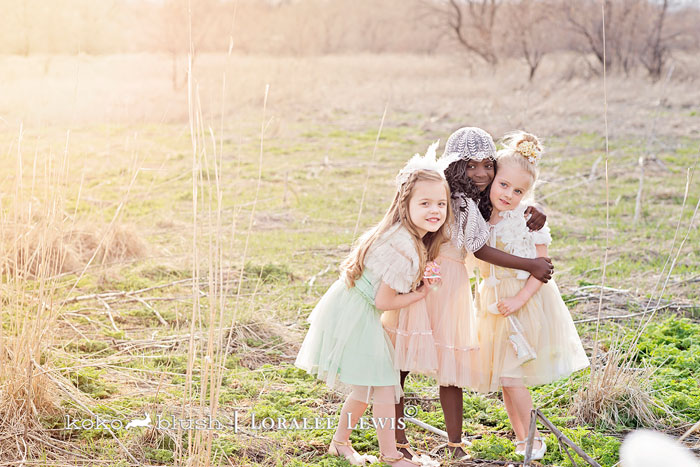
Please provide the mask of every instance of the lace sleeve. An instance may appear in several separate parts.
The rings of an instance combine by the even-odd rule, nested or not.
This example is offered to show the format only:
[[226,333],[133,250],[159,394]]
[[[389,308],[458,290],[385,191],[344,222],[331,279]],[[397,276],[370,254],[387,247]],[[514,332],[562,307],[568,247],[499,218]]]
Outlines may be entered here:
[[405,228],[399,226],[393,227],[378,239],[368,252],[365,258],[365,266],[377,275],[394,290],[400,293],[407,293],[411,291],[413,284],[417,280],[420,261],[410,234]]
[[551,245],[552,239],[549,226],[545,222],[545,225],[538,231],[534,231],[530,233],[532,237],[535,245],[542,244],[547,245]]
[[480,212],[477,205],[472,199],[463,196],[456,199],[453,205],[456,219],[456,227],[452,233],[452,242],[459,248],[464,248],[470,252],[475,252],[485,245],[489,237],[489,227]]

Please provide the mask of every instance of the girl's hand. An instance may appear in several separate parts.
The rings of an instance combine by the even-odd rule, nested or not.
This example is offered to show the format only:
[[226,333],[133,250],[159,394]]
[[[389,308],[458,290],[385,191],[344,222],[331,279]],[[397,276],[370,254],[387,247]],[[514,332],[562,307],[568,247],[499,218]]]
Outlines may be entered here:
[[423,284],[419,286],[416,290],[416,292],[421,298],[425,298],[431,291],[437,289],[441,283],[440,277],[435,279],[424,279]]
[[534,277],[541,282],[546,283],[550,280],[553,273],[553,266],[550,258],[546,257],[538,257],[530,260],[530,266],[528,270],[532,275]]
[[527,226],[530,231],[537,231],[541,229],[544,225],[546,221],[547,217],[541,210],[533,206],[529,206],[525,211],[526,216],[530,215],[530,217],[527,221]]
[[422,299],[424,299],[430,291],[430,286],[423,282],[417,289],[416,287],[415,293]]
[[511,297],[499,301],[497,306],[500,313],[505,317],[509,316],[510,314],[514,313],[520,309],[524,305],[524,301],[516,297]]

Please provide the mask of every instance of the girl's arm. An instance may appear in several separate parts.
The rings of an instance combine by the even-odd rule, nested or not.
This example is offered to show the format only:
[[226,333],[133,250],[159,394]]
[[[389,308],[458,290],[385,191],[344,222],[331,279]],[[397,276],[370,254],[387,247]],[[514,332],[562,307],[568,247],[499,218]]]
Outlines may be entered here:
[[414,291],[404,294],[399,294],[386,283],[383,280],[375,296],[375,307],[380,311],[393,310],[403,308],[420,300],[425,298],[439,281],[435,281],[426,279],[423,284]]
[[507,268],[524,270],[530,272],[531,275],[539,281],[546,283],[551,277],[553,266],[551,260],[546,257],[546,245],[544,255],[537,255],[543,257],[531,258],[524,258],[512,255],[484,244],[479,250],[474,252],[475,257],[483,261],[499,266]]
[[[507,316],[517,311],[539,290],[543,283],[535,278],[534,276],[530,276],[526,282],[525,286],[513,297],[507,298],[500,300],[497,306],[499,311],[503,316]],[[542,244],[536,246],[537,254],[539,258],[547,255],[547,246]]]

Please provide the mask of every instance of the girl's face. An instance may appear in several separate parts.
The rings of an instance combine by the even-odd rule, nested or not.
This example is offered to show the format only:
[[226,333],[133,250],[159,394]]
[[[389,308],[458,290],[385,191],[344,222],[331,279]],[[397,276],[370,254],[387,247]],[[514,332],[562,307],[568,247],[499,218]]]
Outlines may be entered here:
[[428,232],[435,232],[442,226],[445,221],[447,214],[447,192],[444,181],[437,181],[422,180],[415,183],[409,202],[409,218],[422,238]]
[[506,164],[500,165],[490,190],[490,200],[494,210],[499,212],[511,210],[518,206],[524,196],[530,188],[532,181],[532,176],[524,170],[514,165]]
[[489,159],[484,159],[480,161],[468,160],[467,163],[467,168],[466,172],[468,176],[480,191],[484,191],[494,178],[495,174],[495,165],[493,160]]

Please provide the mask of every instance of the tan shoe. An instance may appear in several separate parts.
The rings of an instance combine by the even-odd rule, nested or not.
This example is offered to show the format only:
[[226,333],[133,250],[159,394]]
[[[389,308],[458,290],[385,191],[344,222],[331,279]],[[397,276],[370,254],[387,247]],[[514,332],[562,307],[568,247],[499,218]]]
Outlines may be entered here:
[[[352,465],[364,466],[367,460],[353,449],[350,441],[345,441],[345,442],[332,439],[328,449],[328,453],[332,455],[344,458]],[[338,450],[337,446],[342,446],[349,447],[352,452],[348,455],[343,454]]]
[[400,462],[409,463],[410,465],[421,466],[421,464],[412,460],[407,459],[403,454],[404,453],[399,453],[399,456],[394,457],[386,456],[380,453],[379,461],[388,464],[392,466],[395,464]]

